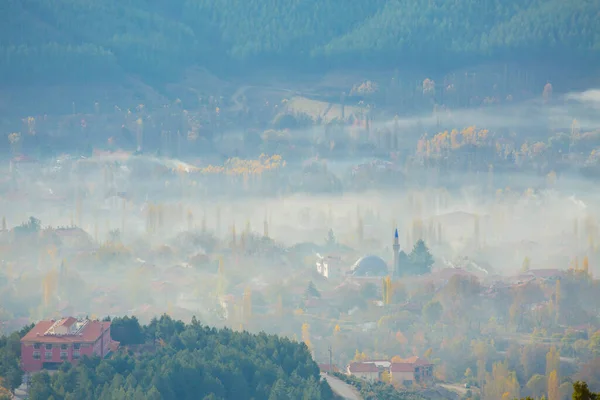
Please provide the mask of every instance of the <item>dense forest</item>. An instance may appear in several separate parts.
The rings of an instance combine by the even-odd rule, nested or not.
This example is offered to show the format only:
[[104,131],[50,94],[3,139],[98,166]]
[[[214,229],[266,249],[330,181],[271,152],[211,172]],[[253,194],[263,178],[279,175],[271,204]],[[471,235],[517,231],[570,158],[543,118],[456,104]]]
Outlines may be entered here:
[[0,6],[0,22],[4,28],[0,40],[0,79],[5,83],[42,82],[46,83],[115,81],[129,74],[139,75],[149,81],[160,82],[174,79],[186,67],[195,65],[233,74],[240,74],[267,67],[283,67],[309,71],[353,65],[357,67],[400,68],[415,66],[441,71],[480,62],[549,62],[564,65],[582,65],[600,59],[600,26],[597,21],[600,4],[593,0],[577,0],[570,2],[558,0],[461,0],[450,2],[442,0],[372,0],[367,2],[284,0],[269,4],[256,0],[174,0],[167,2],[156,0],[108,0],[100,2],[67,0],[4,0]]
[[194,319],[188,325],[164,315],[159,319],[153,319],[147,326],[141,327],[135,318],[114,319],[112,338],[123,340],[124,349],[107,359],[85,358],[75,367],[65,363],[52,377],[46,373],[35,374],[30,381],[30,399],[111,399],[233,399],[237,400],[252,399],[286,400],[293,399],[330,399],[334,396],[328,385],[320,381],[319,370],[306,345],[277,336],[211,328],[202,325]]
[[23,328],[19,331],[13,333],[7,336],[0,336],[0,400],[10,399],[10,393],[21,384],[23,376],[23,372],[20,367],[20,358],[21,348],[20,339],[34,326],[33,324]]

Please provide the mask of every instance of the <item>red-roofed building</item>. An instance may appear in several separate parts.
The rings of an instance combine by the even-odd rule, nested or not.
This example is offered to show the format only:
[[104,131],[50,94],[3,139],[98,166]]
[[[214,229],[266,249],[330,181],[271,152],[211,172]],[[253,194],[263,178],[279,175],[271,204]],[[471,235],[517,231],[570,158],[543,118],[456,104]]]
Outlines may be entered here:
[[347,370],[348,374],[370,381],[375,381],[379,380],[379,376],[380,372],[378,367],[374,363],[364,362],[353,362],[348,366]]
[[59,320],[51,320],[41,321],[21,339],[21,365],[23,370],[27,372],[33,372],[45,369],[55,369],[62,363],[66,361],[76,363],[83,355],[104,357],[118,347],[118,342],[112,342],[110,335],[110,322],[102,321],[81,320],[71,317],[67,317]]
[[398,363],[392,363],[390,367],[390,375],[393,382],[409,387],[414,383],[426,383],[433,380],[433,365],[428,361],[413,355],[412,357],[405,359]]

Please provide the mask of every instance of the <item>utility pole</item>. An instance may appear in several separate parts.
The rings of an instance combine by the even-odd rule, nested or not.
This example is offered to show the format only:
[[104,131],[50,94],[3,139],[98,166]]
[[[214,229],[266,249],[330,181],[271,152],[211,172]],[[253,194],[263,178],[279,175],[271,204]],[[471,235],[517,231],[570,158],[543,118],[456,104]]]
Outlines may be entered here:
[[329,371],[333,373],[332,357],[332,348],[330,344],[328,348],[329,354],[329,362],[330,360],[329,367]]

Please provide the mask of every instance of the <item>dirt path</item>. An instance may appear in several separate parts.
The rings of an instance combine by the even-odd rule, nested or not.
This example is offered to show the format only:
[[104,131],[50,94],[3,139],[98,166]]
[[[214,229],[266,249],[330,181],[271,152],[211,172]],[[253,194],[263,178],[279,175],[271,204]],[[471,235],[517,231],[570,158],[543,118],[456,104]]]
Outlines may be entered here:
[[344,382],[337,378],[330,375],[325,374],[321,374],[322,377],[325,378],[332,389],[334,393],[341,397],[345,400],[362,400],[361,396],[358,393],[354,387]]

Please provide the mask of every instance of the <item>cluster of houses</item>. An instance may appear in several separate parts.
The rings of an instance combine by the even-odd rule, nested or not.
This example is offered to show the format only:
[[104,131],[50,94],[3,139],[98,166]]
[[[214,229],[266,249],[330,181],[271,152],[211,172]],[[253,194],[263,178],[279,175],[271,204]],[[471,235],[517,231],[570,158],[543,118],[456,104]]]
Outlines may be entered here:
[[[428,385],[433,383],[433,364],[427,360],[416,356],[405,359],[399,359],[395,358],[390,361],[386,360],[369,360],[358,362],[352,362],[346,368],[345,373],[352,376],[371,382],[380,381],[384,381],[384,374],[387,374],[391,383],[408,387],[415,385]],[[336,367],[328,364],[320,364],[319,366],[322,372],[341,372]]]

